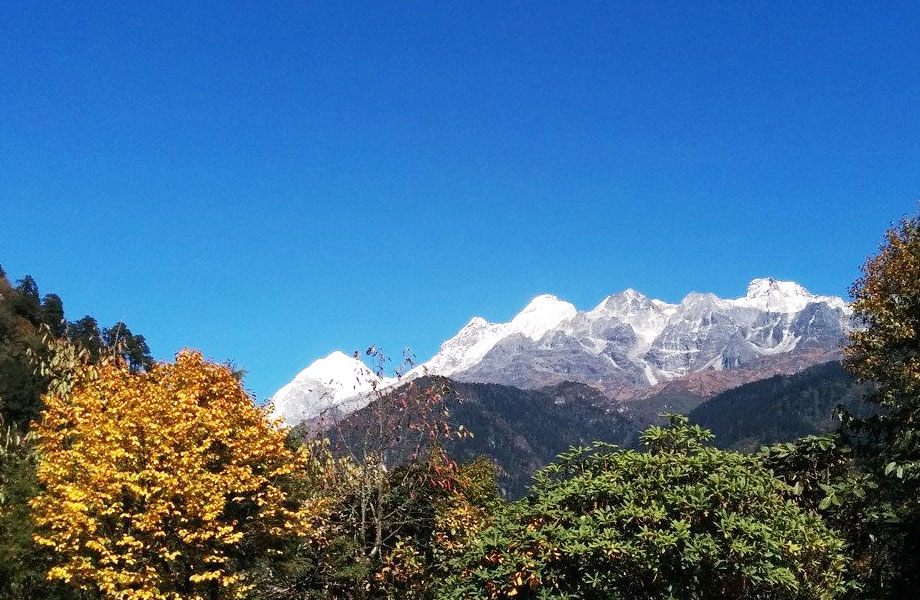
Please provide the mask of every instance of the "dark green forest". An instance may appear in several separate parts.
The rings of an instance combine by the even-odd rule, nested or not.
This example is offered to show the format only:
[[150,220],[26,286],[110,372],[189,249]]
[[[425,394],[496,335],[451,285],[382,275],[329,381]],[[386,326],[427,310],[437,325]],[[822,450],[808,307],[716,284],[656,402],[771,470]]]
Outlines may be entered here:
[[97,362],[101,356],[116,352],[122,355],[135,370],[148,368],[153,362],[148,346],[143,335],[135,334],[121,321],[107,327],[100,327],[96,319],[89,315],[73,321],[66,320],[63,300],[55,293],[40,294],[37,282],[27,274],[13,285],[0,266],[0,417],[4,426],[25,434],[31,421],[39,418],[42,406],[41,397],[48,385],[48,378],[36,373],[36,358],[44,352],[48,338],[68,339],[84,350],[91,362]]
[[839,410],[858,416],[867,416],[877,411],[877,407],[866,400],[874,390],[872,383],[860,383],[838,362],[828,362],[791,375],[778,375],[727,390],[688,412],[690,420],[712,431],[719,447],[747,451],[756,451],[764,444],[792,441],[806,436],[834,431],[840,425]]

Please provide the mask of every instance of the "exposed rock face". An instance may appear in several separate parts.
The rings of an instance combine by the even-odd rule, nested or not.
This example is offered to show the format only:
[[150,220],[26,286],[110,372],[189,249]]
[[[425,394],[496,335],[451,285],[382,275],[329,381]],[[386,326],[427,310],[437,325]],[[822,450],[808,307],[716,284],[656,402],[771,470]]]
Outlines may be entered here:
[[[691,293],[678,305],[650,299],[631,289],[608,297],[593,310],[566,315],[557,308],[550,318],[542,319],[537,310],[528,311],[531,321],[557,324],[524,334],[507,324],[491,324],[476,318],[456,336],[443,344],[440,352],[426,365],[430,372],[464,381],[499,383],[532,389],[564,381],[579,381],[619,395],[638,391],[697,372],[735,370],[757,362],[757,370],[769,375],[771,358],[805,350],[833,351],[838,348],[851,325],[847,306],[841,298],[814,295],[798,284],[767,279],[752,280],[745,297],[725,300],[710,294]],[[818,354],[800,354],[802,368],[815,363],[807,359]]]
[[[814,295],[797,283],[755,278],[742,298],[724,300],[712,294],[690,293],[677,305],[649,298],[631,289],[609,296],[591,310],[580,312],[571,304],[550,295],[539,295],[508,323],[491,323],[477,316],[442,345],[436,356],[407,374],[408,379],[428,373],[466,382],[495,383],[531,390],[568,381],[590,385],[619,400],[646,396],[670,385],[683,385],[704,397],[741,384],[778,373],[791,373],[836,357],[846,332],[853,327],[849,309],[840,297]],[[311,365],[274,395],[275,412],[292,425],[314,418],[334,407],[343,415],[365,405],[372,391],[395,383],[375,376],[359,361],[338,352]]]

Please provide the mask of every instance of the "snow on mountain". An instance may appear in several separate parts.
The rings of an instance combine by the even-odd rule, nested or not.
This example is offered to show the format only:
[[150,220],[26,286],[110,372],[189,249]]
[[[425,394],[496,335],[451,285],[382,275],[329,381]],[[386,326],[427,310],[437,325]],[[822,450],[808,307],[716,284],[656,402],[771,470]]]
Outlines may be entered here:
[[613,318],[629,325],[644,344],[650,346],[667,324],[669,318],[677,310],[678,306],[658,300],[651,300],[642,294],[632,289],[628,289],[623,292],[608,297],[587,314],[589,322],[598,322]]
[[554,328],[564,321],[573,317],[577,312],[576,308],[570,303],[563,301],[552,295],[545,294],[536,297],[518,314],[512,319],[505,331],[506,335],[521,334],[533,340],[538,340],[548,331]]
[[784,313],[792,313],[801,311],[810,303],[824,303],[834,308],[844,309],[847,305],[841,298],[829,296],[820,296],[814,295],[797,283],[789,281],[778,281],[772,278],[762,278],[751,281],[744,297],[729,301],[736,306],[756,308],[762,311]]
[[521,335],[535,341],[539,339],[549,331],[575,316],[578,312],[573,305],[552,295],[545,294],[535,298],[508,323],[490,323],[480,317],[475,317],[454,336],[442,344],[438,353],[429,361],[412,370],[410,376],[417,375],[425,371],[434,374],[448,376],[453,373],[464,371],[474,366],[500,341],[514,335]]
[[[569,380],[584,383],[611,392],[642,389],[700,371],[737,369],[752,362],[795,351],[835,350],[851,326],[849,306],[839,297],[814,295],[795,282],[766,278],[753,280],[742,298],[722,299],[712,294],[690,293],[677,305],[649,298],[631,289],[609,296],[591,310],[580,312],[571,304],[551,295],[539,295],[507,323],[491,323],[480,317],[472,318],[456,335],[442,343],[437,355],[408,373],[406,378],[428,374],[449,376],[461,381],[507,384],[527,389]],[[291,425],[317,416],[334,406],[344,413],[364,406],[372,389],[391,385],[396,381],[378,378],[362,362],[336,351],[311,365],[274,395],[275,412]]]
[[[651,299],[632,289],[607,297],[591,311],[575,312],[569,304],[551,296],[540,296],[508,324],[493,324],[478,318],[442,346],[438,354],[420,368],[434,374],[450,376],[462,381],[504,383],[522,387],[537,387],[569,379],[606,389],[631,388],[636,389],[668,381],[696,371],[734,369],[759,358],[790,352],[797,349],[836,348],[849,326],[849,308],[841,298],[815,295],[796,283],[768,278],[752,280],[744,297],[724,300],[712,294],[690,293],[678,305]],[[513,324],[526,318],[542,324],[525,334]],[[534,319],[534,315],[552,315],[552,319]]]
[[396,382],[395,379],[378,377],[363,362],[336,350],[324,358],[316,360],[303,370],[290,382],[278,390],[271,399],[273,406],[273,417],[282,417],[286,424],[292,426],[321,415],[326,411],[334,408],[344,413],[351,412],[365,406],[370,400],[374,390],[382,389]]

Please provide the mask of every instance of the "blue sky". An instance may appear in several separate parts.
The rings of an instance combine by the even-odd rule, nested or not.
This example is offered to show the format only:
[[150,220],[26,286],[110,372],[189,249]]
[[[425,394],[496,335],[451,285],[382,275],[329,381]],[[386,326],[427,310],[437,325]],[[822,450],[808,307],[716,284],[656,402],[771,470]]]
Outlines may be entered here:
[[473,315],[506,321],[538,293],[551,292],[585,309],[626,286],[674,302],[692,290],[742,296],[749,279],[762,276],[795,279],[816,293],[843,294],[891,221],[916,211],[920,192],[920,6],[916,2],[860,3],[586,3],[218,3],[38,3],[7,0],[0,4],[0,263],[12,278],[33,274],[43,293],[58,292],[72,320],[90,312],[104,325],[123,318],[164,359],[186,346],[248,369],[247,385],[263,399],[311,361],[335,349],[349,351],[376,343],[395,355],[407,345],[425,360]]

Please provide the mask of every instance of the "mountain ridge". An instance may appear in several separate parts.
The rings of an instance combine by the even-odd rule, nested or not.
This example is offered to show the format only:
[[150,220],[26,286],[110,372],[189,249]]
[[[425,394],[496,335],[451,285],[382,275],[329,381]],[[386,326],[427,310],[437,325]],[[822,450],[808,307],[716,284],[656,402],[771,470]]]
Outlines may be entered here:
[[[710,293],[689,292],[678,304],[652,299],[631,288],[606,297],[592,309],[580,312],[574,305],[551,294],[538,295],[507,323],[493,323],[475,316],[456,334],[443,342],[434,357],[412,369],[404,378],[438,375],[469,383],[495,383],[533,390],[565,381],[584,382],[619,400],[641,396],[644,391],[702,372],[696,379],[705,380],[707,372],[732,372],[739,377],[707,376],[711,380],[724,380],[706,393],[711,394],[752,380],[750,375],[742,377],[745,367],[757,366],[755,377],[790,371],[789,358],[795,356],[794,371],[831,359],[852,326],[849,307],[841,297],[814,295],[798,283],[767,278],[752,279],[743,297],[725,300]],[[367,403],[354,397],[395,383],[370,372],[361,360],[334,352],[336,369],[321,374],[322,360],[315,362],[274,395],[275,413],[291,424],[317,416],[334,406],[346,413]],[[362,373],[366,383],[353,384],[353,375]]]
[[[504,494],[515,499],[525,495],[533,473],[571,447],[601,441],[625,447],[640,447],[640,434],[652,423],[661,423],[661,412],[679,412],[688,415],[691,421],[715,432],[714,446],[752,452],[760,446],[833,430],[838,423],[835,416],[837,406],[865,415],[865,398],[873,386],[857,382],[837,360],[815,365],[794,374],[776,374],[705,398],[685,389],[662,388],[645,398],[623,402],[610,398],[591,386],[576,382],[565,382],[538,389],[525,390],[495,383],[463,383],[444,378],[419,378],[417,389],[432,385],[444,390],[443,400],[453,430],[462,425],[472,435],[445,439],[444,448],[453,459],[463,462],[487,455],[499,467],[498,482]],[[335,427],[328,429],[304,422],[293,430],[300,440],[327,435],[339,451],[375,442],[379,406],[373,403],[344,416],[334,414]],[[388,450],[395,461],[412,459],[413,435],[406,431],[401,434],[407,445],[394,444]],[[393,433],[388,428],[380,433]]]

